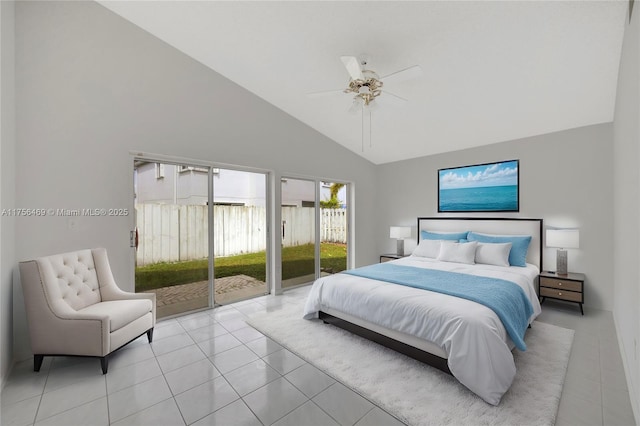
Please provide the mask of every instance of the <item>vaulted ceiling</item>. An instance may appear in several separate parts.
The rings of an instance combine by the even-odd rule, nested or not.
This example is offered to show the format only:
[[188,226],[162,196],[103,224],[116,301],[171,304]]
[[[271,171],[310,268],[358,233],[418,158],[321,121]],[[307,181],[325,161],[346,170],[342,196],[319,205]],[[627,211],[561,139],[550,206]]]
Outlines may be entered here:
[[[613,120],[619,63],[628,2],[624,0],[590,1],[531,1],[299,1],[257,2],[229,1],[99,1],[106,7],[370,161],[378,164],[500,142]],[[353,96],[342,94],[317,98],[307,96],[312,92],[345,88],[350,78],[339,58],[343,55],[368,57],[368,67],[382,76],[416,64],[423,68],[421,77],[385,84],[384,89],[409,100],[399,108],[382,102],[371,116],[371,141],[363,144],[362,115],[348,112]]]

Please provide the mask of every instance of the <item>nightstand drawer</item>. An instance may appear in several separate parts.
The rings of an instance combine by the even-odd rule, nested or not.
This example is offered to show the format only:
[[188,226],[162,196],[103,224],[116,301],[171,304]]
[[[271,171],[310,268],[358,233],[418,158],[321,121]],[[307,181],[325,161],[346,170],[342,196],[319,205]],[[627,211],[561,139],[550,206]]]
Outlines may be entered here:
[[549,297],[570,301],[582,303],[582,292],[577,292],[562,290],[557,290],[553,288],[540,287],[540,296],[545,297]]
[[573,291],[582,292],[582,282],[576,281],[564,280],[560,278],[555,279],[557,278],[540,277],[540,287],[548,287],[560,290],[566,290]]

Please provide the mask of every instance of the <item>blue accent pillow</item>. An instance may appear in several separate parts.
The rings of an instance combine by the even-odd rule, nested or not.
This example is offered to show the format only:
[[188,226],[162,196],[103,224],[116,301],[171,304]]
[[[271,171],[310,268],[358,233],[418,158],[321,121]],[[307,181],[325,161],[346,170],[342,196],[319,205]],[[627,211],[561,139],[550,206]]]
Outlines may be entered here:
[[421,239],[440,240],[448,240],[457,242],[462,239],[466,239],[468,233],[467,231],[463,232],[451,233],[438,233],[426,231],[422,230],[420,234],[421,234]]
[[467,239],[470,241],[477,241],[483,243],[512,243],[511,250],[509,256],[509,264],[512,266],[517,266],[526,267],[526,257],[531,240],[531,236],[500,236],[476,233],[472,231],[468,233]]

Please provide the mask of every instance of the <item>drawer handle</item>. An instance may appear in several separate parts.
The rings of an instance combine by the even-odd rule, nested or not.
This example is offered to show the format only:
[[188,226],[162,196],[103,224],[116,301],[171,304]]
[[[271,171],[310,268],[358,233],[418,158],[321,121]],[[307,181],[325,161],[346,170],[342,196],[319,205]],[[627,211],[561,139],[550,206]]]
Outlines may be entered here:
[[562,292],[559,292],[558,295],[561,296],[562,296]]
[[558,282],[558,286],[562,286],[562,283],[560,282]]

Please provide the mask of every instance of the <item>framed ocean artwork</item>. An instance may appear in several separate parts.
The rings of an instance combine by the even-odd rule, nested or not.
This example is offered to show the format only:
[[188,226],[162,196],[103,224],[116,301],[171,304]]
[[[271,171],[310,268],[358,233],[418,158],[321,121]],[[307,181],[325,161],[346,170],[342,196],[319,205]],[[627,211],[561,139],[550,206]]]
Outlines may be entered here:
[[506,161],[443,169],[438,170],[438,212],[519,212],[519,160]]

